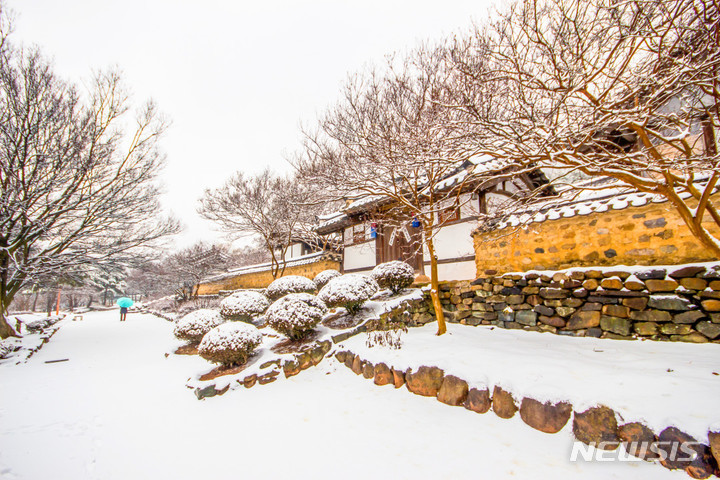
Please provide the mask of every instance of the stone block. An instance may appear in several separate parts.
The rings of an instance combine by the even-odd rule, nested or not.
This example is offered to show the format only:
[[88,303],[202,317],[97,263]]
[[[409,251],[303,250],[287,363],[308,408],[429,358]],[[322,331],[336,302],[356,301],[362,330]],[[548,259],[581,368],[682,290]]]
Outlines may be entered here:
[[401,371],[394,368],[391,370],[393,377],[393,384],[396,389],[402,387],[405,383],[405,372]]
[[608,290],[619,290],[623,288],[623,283],[621,279],[616,277],[612,277],[610,278],[605,278],[601,281],[600,285],[603,289]]
[[639,291],[644,290],[646,287],[644,283],[642,281],[633,279],[629,279],[624,282],[625,288],[630,289],[628,290]]
[[645,309],[648,303],[648,297],[632,297],[630,298],[623,298],[622,305],[623,305],[635,310],[641,310]]
[[656,335],[659,331],[659,324],[652,322],[637,322],[633,324],[634,331],[639,335],[645,336],[649,336]]
[[[679,311],[688,311],[693,307],[692,303],[687,299],[674,294],[668,294],[664,295],[652,295],[649,297],[648,306],[652,308],[664,310]],[[718,307],[720,310],[720,302],[718,302]]]
[[555,310],[558,316],[564,317],[568,317],[569,316],[576,311],[576,309],[571,307],[561,306],[555,308]]
[[515,412],[518,410],[512,395],[498,386],[495,386],[493,393],[492,404],[493,410],[497,416],[504,419],[508,419],[514,416]]
[[571,330],[576,330],[599,326],[600,324],[601,313],[598,311],[582,311],[582,310],[574,313],[567,322],[566,329]]
[[550,316],[554,315],[555,312],[553,308],[543,305],[536,305],[533,310],[539,314],[541,315]]
[[668,273],[668,276],[675,279],[680,279],[690,277],[695,277],[704,273],[706,270],[705,266],[692,265],[684,267],[672,271]]
[[558,316],[549,316],[541,315],[537,318],[542,324],[550,326],[557,328],[563,328],[566,324],[566,320]]
[[636,422],[632,422],[618,427],[618,437],[623,443],[626,450],[632,455],[638,458],[648,461],[653,461],[659,457],[653,446],[657,440],[653,431],[643,424]]
[[374,383],[381,386],[384,385],[393,384],[393,375],[389,367],[384,363],[379,363],[375,366],[374,377]]
[[602,313],[606,315],[624,318],[628,318],[629,314],[629,308],[625,306],[617,305],[604,305],[602,309]]
[[645,281],[648,290],[653,293],[658,292],[674,292],[678,288],[679,284],[674,280],[665,280],[649,279]]
[[519,411],[522,419],[526,424],[537,430],[547,433],[556,433],[560,431],[569,420],[572,410],[572,406],[564,402],[554,404],[549,402],[543,403],[531,398],[523,398]]
[[688,334],[682,335],[671,335],[670,338],[671,341],[691,343],[697,343],[695,344],[705,343],[709,342],[708,338],[698,332],[693,331]]
[[542,298],[547,299],[561,299],[566,298],[570,295],[568,291],[560,288],[554,288],[547,287],[541,288],[539,294]]
[[600,327],[605,331],[613,333],[624,336],[630,335],[631,329],[631,321],[626,318],[622,318],[613,316],[603,315],[600,320]]
[[667,273],[665,269],[653,269],[640,272],[636,273],[635,276],[641,280],[657,279],[661,280],[666,278],[666,273]]
[[528,326],[532,326],[536,325],[537,321],[537,315],[534,311],[528,310],[522,310],[515,313],[515,322],[524,325]]
[[590,291],[595,290],[598,288],[599,284],[598,280],[596,279],[591,278],[584,281],[582,285],[585,289]]
[[697,324],[695,328],[702,334],[712,340],[716,339],[720,337],[720,324],[709,322],[711,321],[702,321]]
[[692,330],[691,325],[683,324],[668,323],[661,325],[660,329],[663,334],[668,335],[685,335],[689,334]]
[[417,372],[413,373],[409,370],[405,375],[405,380],[408,390],[418,395],[436,397],[442,384],[444,373],[442,369],[435,367],[422,366],[418,368]]
[[672,319],[672,315],[668,312],[663,310],[649,309],[650,310],[638,311],[630,311],[629,316],[632,320],[646,322],[670,322]]
[[701,303],[704,309],[709,312],[720,312],[720,300],[712,299],[708,299],[710,300],[703,300]]
[[696,310],[680,313],[673,316],[673,322],[683,324],[692,324],[701,319],[705,318],[705,314],[703,312]]
[[[668,427],[661,432],[658,436],[658,446],[665,454],[661,460],[662,465],[669,469],[682,469],[693,478],[706,478],[714,474],[717,468],[717,463],[714,459],[711,450],[709,446],[699,443],[695,438],[675,427]],[[689,448],[694,451],[695,455],[669,455],[674,451],[684,451],[679,448]],[[689,460],[688,457],[695,457]]]
[[586,444],[598,444],[598,447],[608,450],[612,450],[618,447],[618,426],[615,413],[612,409],[604,406],[598,406],[579,413],[575,411],[573,421],[573,433],[576,439]]
[[477,413],[485,413],[490,410],[491,400],[489,391],[487,388],[481,389],[472,388],[468,392],[464,405],[466,409],[471,410]]
[[457,377],[450,375],[448,375],[443,378],[442,383],[437,395],[438,401],[453,406],[461,406],[466,401],[469,391],[467,382]]
[[680,285],[685,288],[692,290],[701,291],[708,287],[708,281],[700,278],[694,278],[684,278],[680,279]]

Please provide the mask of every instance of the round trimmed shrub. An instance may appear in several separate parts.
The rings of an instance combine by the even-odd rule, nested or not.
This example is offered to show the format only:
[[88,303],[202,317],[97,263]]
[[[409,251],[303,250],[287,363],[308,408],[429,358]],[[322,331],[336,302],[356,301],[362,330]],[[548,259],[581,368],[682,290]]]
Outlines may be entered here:
[[254,317],[261,315],[269,307],[270,302],[266,296],[258,292],[249,290],[234,293],[222,300],[220,304],[220,314],[225,317],[231,320],[237,320],[249,322]]
[[204,335],[212,329],[225,322],[225,320],[217,310],[207,309],[198,309],[184,316],[176,321],[176,325],[174,331],[175,336],[181,339],[196,343],[201,341]]
[[381,288],[389,288],[395,295],[412,284],[415,278],[415,271],[413,267],[406,262],[398,261],[389,261],[391,262],[382,263],[376,266],[371,273],[372,279],[373,277]]
[[306,293],[292,293],[281,298],[272,304],[267,311],[266,318],[269,325],[278,332],[292,339],[298,339],[307,336],[321,320],[323,316],[327,311],[326,305],[319,299],[313,295]]
[[241,322],[229,322],[220,325],[210,330],[203,338],[198,348],[198,352],[201,357],[209,361],[226,365],[230,365],[244,363],[256,348],[262,341],[262,334],[255,326]]
[[272,300],[276,300],[288,294],[295,293],[315,293],[317,289],[315,283],[311,280],[305,277],[297,275],[289,275],[275,280],[267,287],[266,292],[267,296]]
[[322,289],[331,279],[342,275],[339,271],[333,269],[329,269],[321,272],[316,275],[313,280],[318,290]]
[[360,310],[364,302],[371,298],[379,289],[377,282],[372,278],[366,275],[360,274],[347,274],[331,279],[319,292],[318,297],[329,307],[343,306],[349,313],[353,314]]

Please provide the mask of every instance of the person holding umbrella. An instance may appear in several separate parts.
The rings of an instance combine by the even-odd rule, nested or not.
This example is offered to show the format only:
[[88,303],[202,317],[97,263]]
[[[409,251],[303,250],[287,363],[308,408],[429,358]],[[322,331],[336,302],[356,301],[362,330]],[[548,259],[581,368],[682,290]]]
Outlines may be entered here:
[[120,308],[120,321],[125,321],[126,319],[128,308],[134,304],[133,300],[127,297],[122,297],[117,300],[117,303]]

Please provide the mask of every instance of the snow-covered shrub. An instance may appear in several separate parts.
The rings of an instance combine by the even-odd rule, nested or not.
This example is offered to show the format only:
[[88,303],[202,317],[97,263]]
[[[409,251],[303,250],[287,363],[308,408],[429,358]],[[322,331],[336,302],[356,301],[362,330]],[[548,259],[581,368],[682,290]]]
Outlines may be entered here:
[[275,280],[267,287],[266,292],[267,296],[272,300],[276,300],[290,293],[316,293],[316,286],[313,281],[305,277],[297,275],[289,275]]
[[258,292],[249,290],[236,292],[222,300],[220,304],[220,314],[225,317],[232,320],[250,321],[254,317],[262,314],[270,306],[270,301],[262,294]]
[[267,322],[273,329],[286,336],[292,339],[297,339],[308,335],[321,320],[323,316],[327,311],[327,307],[323,302],[313,295],[306,293],[292,293],[281,298],[272,304],[267,311],[266,316]]
[[198,348],[198,352],[201,357],[212,362],[227,365],[244,363],[254,350],[262,341],[262,334],[255,326],[241,322],[228,322],[215,327],[205,334]]
[[205,309],[199,309],[188,314],[177,320],[174,332],[175,336],[183,340],[187,340],[191,342],[200,342],[204,335],[212,329],[226,321],[217,310]]
[[352,314],[357,312],[365,301],[372,297],[379,289],[377,282],[369,276],[361,274],[347,274],[331,279],[319,292],[318,297],[330,307],[336,307],[340,306],[345,307],[348,312]]
[[321,272],[316,275],[313,280],[318,290],[322,289],[331,279],[339,276],[342,274],[338,271],[333,269],[329,269]]
[[392,292],[396,294],[413,283],[415,276],[415,271],[413,267],[406,262],[398,261],[389,261],[391,262],[382,263],[376,266],[371,273],[372,279],[373,277],[381,288],[389,288]]

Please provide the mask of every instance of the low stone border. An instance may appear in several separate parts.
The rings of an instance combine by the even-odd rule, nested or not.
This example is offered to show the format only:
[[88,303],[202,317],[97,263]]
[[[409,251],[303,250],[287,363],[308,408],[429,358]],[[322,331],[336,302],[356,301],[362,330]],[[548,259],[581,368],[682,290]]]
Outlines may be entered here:
[[[332,343],[328,340],[323,340],[310,345],[302,351],[291,356],[291,358],[285,358],[287,355],[271,360],[266,361],[259,366],[259,371],[235,380],[237,384],[241,384],[246,388],[251,388],[256,385],[265,385],[273,382],[277,380],[282,371],[286,379],[298,374],[302,371],[317,365],[324,359],[326,355],[332,348]],[[195,388],[194,392],[198,399],[202,399],[225,394],[230,388],[230,384],[218,389],[216,385],[212,384],[204,387],[199,387]]]
[[[518,403],[511,394],[496,385],[492,393],[487,389],[470,388],[465,380],[452,375],[445,375],[443,370],[434,366],[421,366],[414,372],[410,369],[403,371],[382,363],[374,365],[349,351],[340,351],[335,354],[336,359],[357,374],[374,381],[375,385],[393,385],[397,389],[404,385],[412,393],[423,396],[436,397],[438,401],[451,406],[462,406],[466,409],[480,414],[488,412],[491,408],[499,418],[510,419],[518,412],[522,420],[532,428],[547,433],[558,433],[572,419],[572,432],[577,440],[586,444],[598,445],[607,450],[614,450],[622,443],[630,454],[647,461],[658,461],[668,469],[683,469],[690,477],[704,479],[713,475],[720,476],[720,432],[709,432],[710,445],[700,444],[691,436],[674,427],[668,427],[656,435],[649,427],[637,422],[619,424],[616,412],[607,406],[596,406],[581,412],[575,411],[571,404],[564,402],[556,403],[542,402],[527,396]],[[695,442],[694,450],[697,455],[693,461],[672,461],[660,459],[658,452],[670,452],[673,447],[676,452],[681,442]]]

